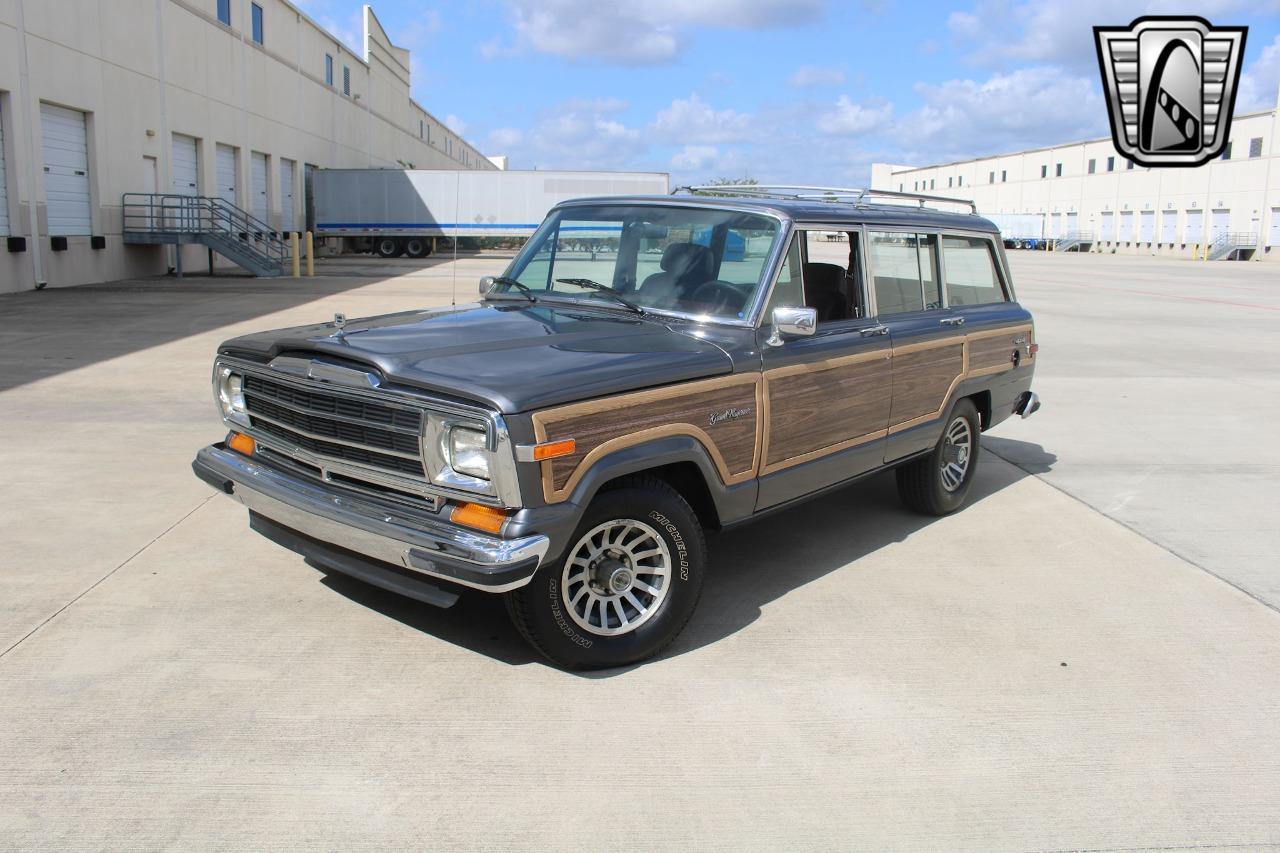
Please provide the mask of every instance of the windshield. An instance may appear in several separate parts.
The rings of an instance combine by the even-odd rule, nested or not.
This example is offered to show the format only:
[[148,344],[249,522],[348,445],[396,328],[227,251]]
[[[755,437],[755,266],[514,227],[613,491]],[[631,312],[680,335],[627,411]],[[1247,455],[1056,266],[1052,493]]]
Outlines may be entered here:
[[[552,297],[619,305],[618,295],[639,308],[731,320],[745,318],[765,276],[768,259],[781,231],[778,220],[755,214],[713,209],[652,205],[575,206],[553,212],[516,258],[504,276],[523,285],[534,298]],[[521,295],[521,289],[500,280],[489,293]]]

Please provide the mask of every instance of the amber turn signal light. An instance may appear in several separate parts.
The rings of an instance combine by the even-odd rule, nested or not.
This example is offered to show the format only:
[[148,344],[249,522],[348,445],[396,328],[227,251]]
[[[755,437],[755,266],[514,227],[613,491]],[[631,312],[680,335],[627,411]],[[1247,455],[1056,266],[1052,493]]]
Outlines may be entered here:
[[576,439],[566,439],[558,441],[539,444],[533,447],[532,455],[534,461],[542,461],[561,457],[573,454],[576,450]]
[[504,510],[474,503],[466,502],[455,504],[451,511],[450,518],[454,523],[493,533],[499,533],[508,517],[508,512]]
[[237,451],[245,455],[253,455],[256,448],[256,443],[254,439],[242,433],[234,432],[228,442],[228,446],[232,449]]

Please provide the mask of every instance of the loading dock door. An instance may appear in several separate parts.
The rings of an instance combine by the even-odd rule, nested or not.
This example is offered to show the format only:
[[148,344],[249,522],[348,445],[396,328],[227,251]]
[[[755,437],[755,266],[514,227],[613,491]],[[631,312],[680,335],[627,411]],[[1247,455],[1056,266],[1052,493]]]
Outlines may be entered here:
[[216,148],[216,166],[217,186],[216,195],[224,201],[233,206],[237,206],[236,179],[236,148],[227,145],[218,144]]
[[1202,241],[1203,218],[1203,211],[1198,209],[1187,210],[1187,221],[1184,242],[1188,244],[1198,244]]
[[41,110],[42,146],[48,225],[48,235],[54,236],[88,235],[92,233],[90,202],[90,181],[88,171],[87,138],[85,113],[42,103]]
[[7,190],[7,184],[5,164],[3,123],[4,119],[3,112],[0,110],[0,236],[10,235],[9,224]]
[[1140,242],[1146,243],[1150,243],[1154,242],[1154,224],[1155,216],[1154,211],[1142,211],[1140,214]]
[[1103,212],[1101,216],[1101,234],[1100,239],[1109,242],[1115,240],[1114,231],[1114,216],[1113,212]]
[[1172,245],[1176,242],[1176,237],[1177,215],[1176,211],[1167,211],[1163,214],[1161,242]]
[[1230,209],[1214,209],[1212,215],[1212,238],[1215,240],[1228,232],[1230,220]]
[[183,195],[198,195],[198,163],[196,138],[174,133],[172,139],[172,170],[171,193]]
[[1280,246],[1280,207],[1271,208],[1270,215],[1270,223],[1267,246],[1276,247]]
[[1062,237],[1062,230],[1061,213],[1052,213],[1050,217],[1050,236],[1055,239],[1058,239]]
[[1070,212],[1066,214],[1066,229],[1065,234],[1068,235],[1078,232],[1078,214],[1074,212]]
[[268,212],[267,155],[254,151],[251,156],[251,191],[252,215],[264,223],[268,222]]
[[280,159],[280,199],[282,222],[282,230],[287,233],[296,230],[295,214],[294,189],[296,177],[296,162],[289,159]]
[[1122,211],[1120,214],[1120,221],[1119,242],[1130,242],[1133,237],[1133,215],[1132,211]]

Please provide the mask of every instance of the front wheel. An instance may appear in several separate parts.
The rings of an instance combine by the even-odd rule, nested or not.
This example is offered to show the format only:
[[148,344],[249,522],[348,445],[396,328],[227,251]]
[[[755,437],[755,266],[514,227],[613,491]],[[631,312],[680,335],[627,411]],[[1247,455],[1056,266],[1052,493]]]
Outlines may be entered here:
[[651,477],[635,477],[600,493],[588,508],[561,560],[543,567],[528,585],[505,595],[508,611],[518,630],[535,649],[555,663],[570,669],[597,669],[631,664],[658,654],[678,636],[692,614],[702,591],[707,549],[702,528],[689,504],[666,483]]
[[964,504],[977,466],[981,422],[976,408],[971,400],[964,399],[957,402],[947,419],[940,439],[930,453],[900,467],[896,471],[898,489],[901,500],[907,507],[924,514],[942,516],[956,511]]

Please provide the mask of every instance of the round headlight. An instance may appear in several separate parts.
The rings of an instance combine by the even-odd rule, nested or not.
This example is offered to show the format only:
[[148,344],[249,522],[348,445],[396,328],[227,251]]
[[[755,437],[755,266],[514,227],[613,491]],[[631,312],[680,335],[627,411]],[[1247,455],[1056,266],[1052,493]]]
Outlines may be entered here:
[[449,465],[457,473],[488,481],[491,477],[486,432],[460,427],[454,427],[449,432],[448,446],[449,450]]

